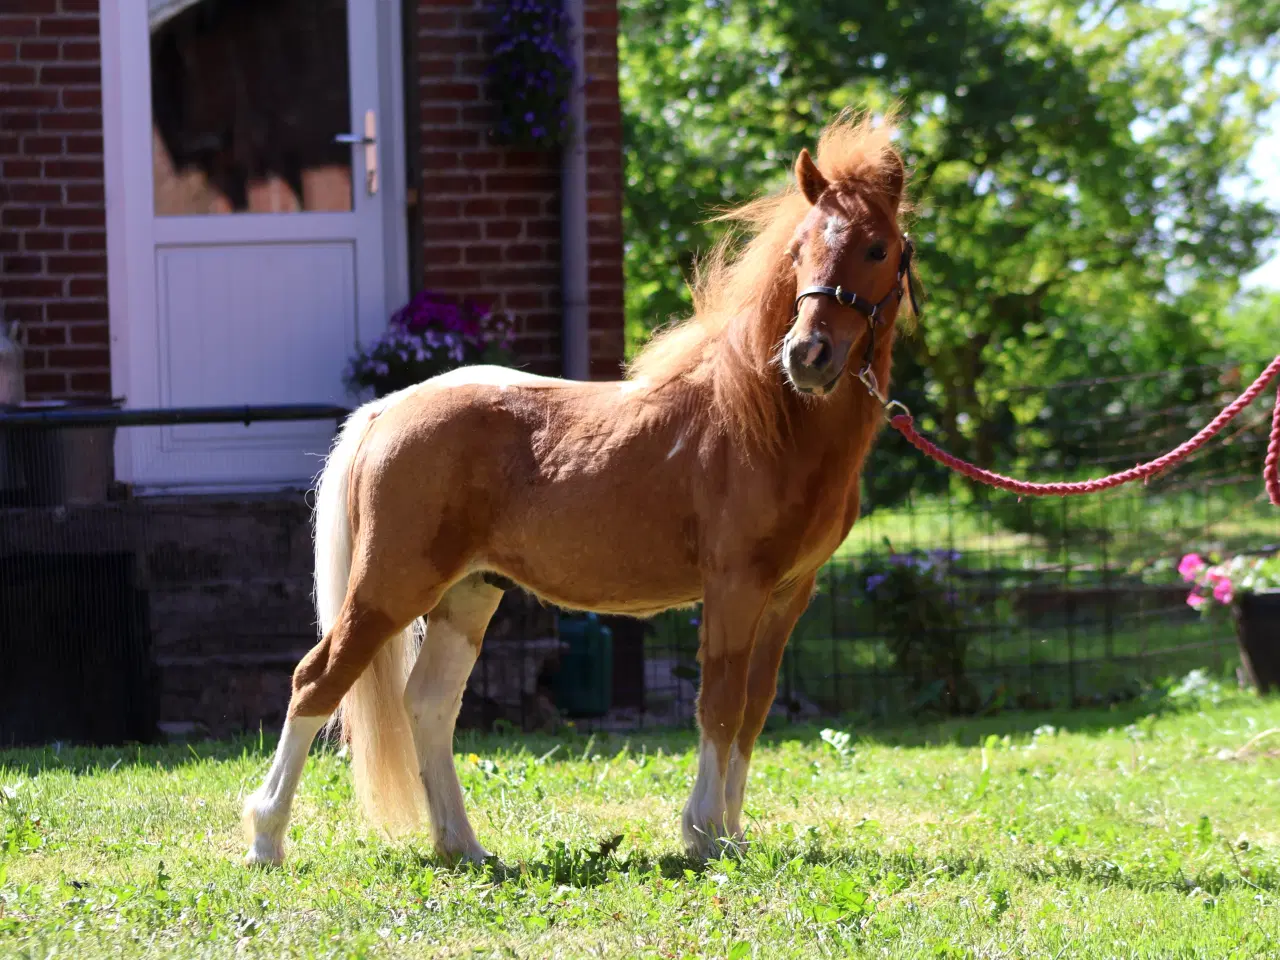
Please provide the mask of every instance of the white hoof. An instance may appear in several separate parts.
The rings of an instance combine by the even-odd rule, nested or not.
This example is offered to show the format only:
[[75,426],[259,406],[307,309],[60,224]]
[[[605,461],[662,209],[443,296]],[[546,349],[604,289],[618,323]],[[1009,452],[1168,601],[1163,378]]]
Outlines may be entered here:
[[437,856],[448,863],[455,865],[469,864],[480,866],[490,859],[491,854],[478,844],[455,849],[436,846]]
[[706,860],[715,858],[723,854],[727,848],[735,845],[735,840],[724,827],[723,823],[717,823],[712,818],[695,816],[691,809],[686,807],[682,819],[682,831],[688,855],[696,859]]
[[273,840],[268,837],[260,835],[255,837],[245,857],[245,864],[250,867],[278,867],[284,862],[284,851],[282,842]]

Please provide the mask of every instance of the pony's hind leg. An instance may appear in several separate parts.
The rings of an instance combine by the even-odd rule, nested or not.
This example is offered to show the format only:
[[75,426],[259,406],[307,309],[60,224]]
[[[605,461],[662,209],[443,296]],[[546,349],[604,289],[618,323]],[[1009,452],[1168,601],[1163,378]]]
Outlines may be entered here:
[[290,716],[285,721],[270,770],[263,784],[247,800],[244,810],[245,828],[251,842],[245,861],[252,866],[279,866],[284,860],[283,840],[290,815],[292,803],[312,742],[325,721],[325,717],[302,717]]
[[480,651],[485,630],[504,592],[484,582],[479,574],[473,574],[449,588],[428,618],[427,633],[405,690],[405,707],[411,719],[422,781],[427,797],[435,849],[444,859],[483,862],[489,855],[480,844],[468,820],[453,755],[454,730],[464,689]]
[[404,624],[394,623],[378,611],[369,610],[348,597],[334,626],[300,662],[293,675],[293,688],[286,720],[269,773],[260,788],[247,799],[244,809],[244,826],[251,843],[245,859],[249,865],[280,865],[284,856],[283,842],[294,797],[313,739],[338,706],[347,691],[384,645]]

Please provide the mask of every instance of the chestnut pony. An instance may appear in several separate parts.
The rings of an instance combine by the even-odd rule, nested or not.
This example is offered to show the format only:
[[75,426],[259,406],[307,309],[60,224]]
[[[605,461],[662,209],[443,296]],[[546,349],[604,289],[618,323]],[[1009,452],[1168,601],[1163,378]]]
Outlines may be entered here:
[[891,126],[844,114],[823,131],[815,160],[803,150],[795,165],[795,184],[726,215],[756,228],[745,247],[718,246],[695,282],[695,316],[655,337],[621,382],[571,382],[492,367],[462,368],[363,406],[347,420],[320,476],[315,519],[315,599],[323,637],[296,667],[287,717],[269,774],[244,807],[251,863],[280,864],[291,805],[312,740],[334,714],[349,744],[355,787],[365,809],[384,829],[413,829],[428,808],[435,848],[445,858],[487,859],[467,817],[451,747],[463,690],[506,581],[564,608],[643,616],[702,601],[699,766],[683,816],[683,836],[692,855],[707,856],[742,834],[743,795],[753,747],[772,703],[783,649],[814,588],[815,574],[849,532],[859,510],[859,472],[882,418],[881,405],[855,378],[867,361],[879,384],[888,384],[895,319],[910,282],[908,242],[898,223],[906,171],[890,140]]

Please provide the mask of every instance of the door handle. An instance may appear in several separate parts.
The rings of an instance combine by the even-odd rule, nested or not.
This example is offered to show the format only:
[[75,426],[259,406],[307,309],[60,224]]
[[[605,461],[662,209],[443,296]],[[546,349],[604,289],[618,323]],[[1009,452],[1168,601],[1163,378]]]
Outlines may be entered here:
[[366,182],[367,193],[371,196],[378,192],[378,167],[376,113],[372,110],[366,110],[364,120],[364,134],[353,133],[339,134],[334,137],[334,142],[356,146],[363,146],[365,154]]

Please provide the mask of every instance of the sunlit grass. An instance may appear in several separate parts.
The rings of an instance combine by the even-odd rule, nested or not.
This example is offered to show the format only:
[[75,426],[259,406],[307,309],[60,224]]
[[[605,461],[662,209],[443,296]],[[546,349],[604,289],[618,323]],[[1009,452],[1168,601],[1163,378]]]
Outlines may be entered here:
[[272,745],[269,738],[162,748],[0,752],[0,956],[262,956],[1045,957],[1260,957],[1280,955],[1280,736],[1265,737],[1241,756],[1240,747],[1280,722],[1280,702],[1208,689],[1200,701],[1151,701],[1105,711],[1003,715],[983,720],[876,729],[851,727],[849,744],[808,727],[771,731],[756,756],[746,804],[753,844],[744,855],[702,865],[683,858],[676,823],[697,763],[689,731],[633,736],[463,736],[458,743],[459,766],[476,831],[502,862],[486,869],[451,869],[434,859],[424,834],[393,842],[372,835],[354,808],[346,762],[328,748],[317,748],[302,783],[284,869],[254,873],[240,866],[239,800],[263,775]]

